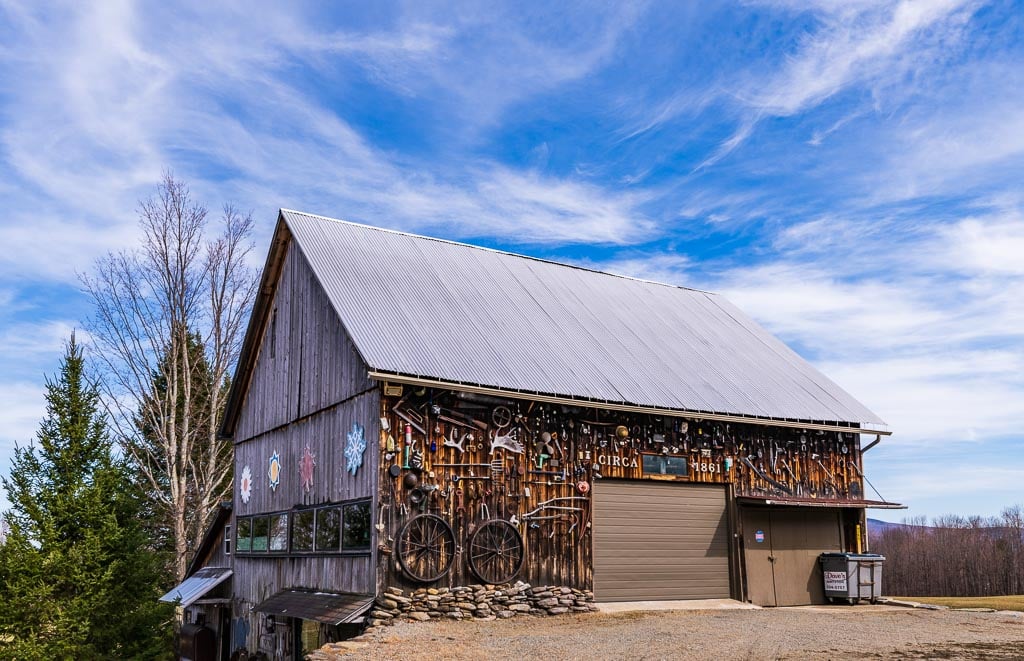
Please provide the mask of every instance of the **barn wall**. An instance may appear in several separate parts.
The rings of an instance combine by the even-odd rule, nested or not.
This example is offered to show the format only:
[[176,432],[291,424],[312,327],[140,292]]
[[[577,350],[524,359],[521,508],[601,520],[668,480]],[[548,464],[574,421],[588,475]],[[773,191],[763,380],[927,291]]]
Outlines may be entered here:
[[[482,582],[468,568],[470,535],[488,519],[516,519],[525,544],[525,561],[516,578],[537,585],[565,585],[582,589],[592,589],[591,502],[589,492],[594,482],[607,479],[659,480],[668,482],[727,485],[730,530],[735,530],[735,497],[792,497],[822,502],[863,499],[860,445],[858,435],[734,424],[556,405],[431,389],[415,392],[408,385],[401,396],[383,397],[381,415],[389,421],[390,432],[381,430],[380,498],[390,554],[380,553],[380,572],[386,584],[411,589],[422,587],[398,563],[403,526],[419,513],[436,514],[453,529],[457,553],[448,573],[431,586],[467,585]],[[423,469],[406,468],[406,425],[411,417],[410,445],[422,452]],[[732,542],[730,573],[737,597],[740,579],[739,552],[743,540]],[[434,487],[424,504],[414,504],[412,489],[405,481],[408,474],[416,474],[419,488]],[[659,474],[654,468],[663,461],[684,467],[679,475]],[[515,438],[503,447],[494,445],[495,437]],[[455,482],[453,477],[485,477]],[[398,466],[396,478],[388,474],[392,466]]]
[[237,423],[234,437],[235,443],[242,443],[258,435],[342,401],[373,387],[366,368],[294,240],[289,244],[274,298]]
[[[296,245],[292,242],[287,250],[270,315],[235,431],[235,492],[232,532],[237,535],[237,517],[287,511],[313,505],[371,498],[371,512],[376,510],[377,439],[379,435],[379,389],[367,376],[367,370]],[[367,552],[328,555],[246,554],[233,549],[233,590],[234,610],[232,650],[245,645],[251,652],[284,643],[282,626],[277,641],[267,639],[263,618],[252,611],[259,603],[282,589],[302,589],[373,594],[376,586],[376,531]],[[367,445],[355,470],[345,456],[345,445],[361,433]],[[313,461],[312,480],[304,484],[300,469],[307,450]],[[280,462],[279,483],[271,487],[270,459],[276,453]],[[243,496],[242,475],[252,477],[247,498]]]
[[204,567],[230,567],[231,556],[225,553],[224,544],[224,539],[225,529],[222,525],[217,532],[207,555],[199,566]]

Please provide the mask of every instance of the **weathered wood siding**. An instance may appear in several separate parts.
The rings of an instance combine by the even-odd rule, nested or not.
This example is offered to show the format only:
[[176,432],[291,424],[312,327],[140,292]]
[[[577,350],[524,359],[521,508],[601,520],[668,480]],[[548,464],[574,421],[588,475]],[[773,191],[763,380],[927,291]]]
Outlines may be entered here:
[[[235,516],[285,511],[291,508],[372,496],[377,459],[376,444],[379,401],[375,388],[312,416],[306,417],[245,443],[237,445],[235,449],[236,485],[243,469],[248,466],[252,475],[251,495],[248,503],[236,498]],[[363,463],[354,476],[347,472],[344,451],[347,434],[351,432],[354,424],[363,426],[368,449],[363,453]],[[315,460],[312,488],[307,492],[303,487],[298,466],[307,446]],[[280,458],[281,466],[280,484],[271,490],[268,472],[270,458],[276,450]]]
[[288,247],[263,340],[260,344],[235,431],[234,440],[239,443],[347,399],[372,387],[373,383],[367,376],[367,370],[318,281],[295,243],[291,242]]
[[225,528],[221,527],[214,540],[206,557],[199,566],[204,567],[231,567],[231,556],[225,553],[224,544],[224,538]]
[[[435,585],[454,586],[481,582],[469,571],[467,550],[472,531],[488,519],[515,519],[525,542],[525,561],[517,577],[535,585],[561,584],[588,590],[593,584],[590,487],[597,481],[613,479],[662,481],[667,484],[725,484],[729,511],[735,497],[788,497],[821,503],[863,499],[859,437],[854,435],[714,422],[539,403],[429,389],[415,393],[407,386],[403,396],[382,398],[381,415],[390,421],[391,432],[381,431],[380,502],[391,505],[383,510],[388,552],[380,554],[380,573],[385,584],[409,588],[421,587],[398,565],[397,557],[403,524],[419,513],[437,514],[451,526],[458,552],[449,572]],[[423,469],[406,468],[405,449],[408,444],[422,452]],[[415,474],[417,488],[427,487],[428,498],[418,505],[405,478]],[[733,544],[730,572],[739,583],[738,548]],[[411,445],[403,438],[408,418],[421,429],[411,428]],[[728,513],[730,531],[735,530],[734,514]],[[399,466],[397,478],[387,472],[391,466]],[[495,446],[495,437],[513,438]],[[464,448],[450,447],[453,439]]]
[[[287,511],[311,505],[370,498],[372,511],[376,511],[376,478],[379,456],[376,443],[379,435],[379,388],[366,376],[368,372],[295,242],[289,245],[274,296],[271,317],[266,326],[235,431],[235,492],[232,531],[237,532],[237,517]],[[235,632],[246,632],[246,642],[233,640],[234,649],[244,644],[252,651],[265,647],[268,641],[261,638],[263,618],[251,612],[253,607],[282,589],[304,589],[337,592],[374,593],[376,586],[376,530],[367,553],[306,556],[252,556],[233,550],[233,587]],[[355,425],[362,426],[367,446],[355,476],[348,472],[344,454],[346,438]],[[298,468],[307,447],[315,460],[312,485],[305,489]],[[268,471],[270,458],[276,451],[281,463],[280,483],[272,490]],[[248,503],[241,498],[239,481],[246,466],[253,479]]]

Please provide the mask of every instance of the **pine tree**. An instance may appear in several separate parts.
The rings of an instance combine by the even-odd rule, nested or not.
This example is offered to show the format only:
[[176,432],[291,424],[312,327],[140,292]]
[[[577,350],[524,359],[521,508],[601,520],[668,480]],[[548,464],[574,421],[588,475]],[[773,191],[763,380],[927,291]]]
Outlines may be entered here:
[[71,335],[57,377],[46,381],[47,412],[34,443],[16,448],[10,473],[2,482],[12,507],[3,517],[9,529],[6,541],[0,548],[0,659],[164,658],[170,656],[169,636],[173,607],[157,603],[162,578],[159,562],[140,523],[141,499],[122,460],[114,455],[95,385],[88,383],[82,349]]

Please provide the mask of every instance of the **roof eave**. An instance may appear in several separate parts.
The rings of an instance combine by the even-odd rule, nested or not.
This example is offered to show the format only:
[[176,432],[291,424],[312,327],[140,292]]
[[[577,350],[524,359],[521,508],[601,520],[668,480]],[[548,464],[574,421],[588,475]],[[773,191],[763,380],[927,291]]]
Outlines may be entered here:
[[280,211],[270,247],[263,271],[230,389],[218,433],[219,438],[229,440],[233,438],[245,393],[248,389],[259,347],[270,312],[291,234],[284,219],[283,215]]
[[505,389],[481,384],[473,384],[428,377],[395,373],[370,369],[369,377],[376,381],[445,388],[457,391],[508,397],[514,399],[523,399],[593,408],[701,419],[735,423],[883,436],[891,436],[893,431],[864,426],[869,423],[850,421],[819,421],[783,418],[773,418],[741,414],[666,408],[626,402],[602,401],[557,394]]

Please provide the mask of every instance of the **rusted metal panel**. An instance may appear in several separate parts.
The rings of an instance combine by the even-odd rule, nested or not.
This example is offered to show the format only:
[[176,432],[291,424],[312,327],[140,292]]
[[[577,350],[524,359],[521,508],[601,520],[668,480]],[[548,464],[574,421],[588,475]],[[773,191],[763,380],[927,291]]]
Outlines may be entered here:
[[812,421],[885,424],[874,414],[720,296],[705,292],[627,278],[467,245],[384,230],[285,210],[280,214],[297,241],[360,353],[372,370],[508,389],[673,409]]

